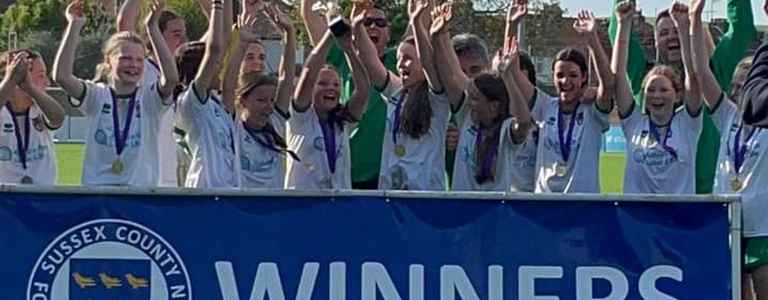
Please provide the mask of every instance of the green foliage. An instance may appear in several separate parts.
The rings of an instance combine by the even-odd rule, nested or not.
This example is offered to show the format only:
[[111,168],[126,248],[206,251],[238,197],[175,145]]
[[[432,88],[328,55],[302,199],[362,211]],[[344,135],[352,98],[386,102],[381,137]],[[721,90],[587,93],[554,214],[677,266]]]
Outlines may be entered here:
[[168,0],[167,5],[170,10],[179,15],[182,16],[185,21],[188,35],[190,40],[196,40],[203,36],[207,28],[208,24],[207,18],[201,9],[197,1],[189,0]]

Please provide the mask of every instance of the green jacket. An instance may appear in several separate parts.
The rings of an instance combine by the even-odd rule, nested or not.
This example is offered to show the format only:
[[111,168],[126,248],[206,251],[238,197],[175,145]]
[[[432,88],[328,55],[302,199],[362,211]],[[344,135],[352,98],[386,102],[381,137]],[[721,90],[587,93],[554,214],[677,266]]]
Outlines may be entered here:
[[[747,50],[757,37],[757,31],[754,25],[752,8],[749,0],[727,0],[727,20],[729,24],[729,29],[721,38],[710,59],[710,66],[718,82],[723,89],[727,90],[730,86],[733,73],[737,64],[745,55]],[[696,166],[696,183],[697,193],[703,194],[711,193],[716,167],[719,146],[720,136],[711,119],[708,110],[704,109],[704,123],[698,146]],[[642,82],[645,75],[652,65],[645,57],[637,36],[633,33],[630,40],[629,53],[627,71],[632,89],[637,99],[642,89]],[[610,42],[614,44],[617,28],[617,21],[614,14],[610,20],[609,30]],[[636,101],[642,105],[642,100]],[[615,4],[622,1],[616,0]]]
[[[375,89],[371,88],[366,111],[358,125],[356,131],[350,140],[351,168],[351,178],[353,183],[370,181],[378,179],[381,160],[381,155],[387,111],[387,106],[382,100],[380,95]],[[349,100],[354,90],[351,72],[343,52],[335,45],[330,51],[326,62],[336,68],[342,80],[341,101],[344,103]],[[382,59],[387,69],[394,71],[396,67],[396,53],[394,49],[387,49]]]

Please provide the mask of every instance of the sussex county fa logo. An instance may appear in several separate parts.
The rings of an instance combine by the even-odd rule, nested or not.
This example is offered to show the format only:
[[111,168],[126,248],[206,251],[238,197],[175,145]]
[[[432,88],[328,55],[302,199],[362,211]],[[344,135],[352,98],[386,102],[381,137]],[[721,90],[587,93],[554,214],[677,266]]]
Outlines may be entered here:
[[125,220],[111,219],[99,219],[77,225],[55,238],[43,252],[37,261],[28,282],[27,293],[27,300],[80,300],[103,299],[139,300],[192,300],[192,292],[188,273],[179,255],[167,241],[151,230],[139,224]]

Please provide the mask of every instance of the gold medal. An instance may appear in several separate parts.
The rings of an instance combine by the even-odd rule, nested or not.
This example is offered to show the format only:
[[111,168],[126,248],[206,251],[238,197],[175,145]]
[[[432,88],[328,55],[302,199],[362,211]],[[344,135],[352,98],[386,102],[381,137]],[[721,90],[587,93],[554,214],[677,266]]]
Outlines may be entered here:
[[122,161],[118,158],[114,160],[111,167],[111,170],[113,174],[120,174],[122,173],[124,169],[124,165]]
[[733,176],[731,180],[731,187],[734,192],[738,192],[742,190],[743,186],[743,182],[736,176]]
[[404,146],[402,145],[395,145],[395,147],[394,152],[396,156],[401,157],[405,156],[406,154],[406,150]]
[[35,181],[31,178],[33,177],[27,176],[25,175],[21,180],[21,184],[33,184],[34,182]]
[[555,170],[555,175],[558,177],[564,177],[567,173],[567,166],[563,165],[556,165]]

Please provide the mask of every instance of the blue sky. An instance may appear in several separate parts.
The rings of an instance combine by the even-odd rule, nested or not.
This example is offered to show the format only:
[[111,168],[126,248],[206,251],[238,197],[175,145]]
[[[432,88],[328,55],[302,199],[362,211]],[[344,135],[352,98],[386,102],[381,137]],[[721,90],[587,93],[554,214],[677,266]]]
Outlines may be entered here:
[[[560,0],[563,7],[567,9],[569,14],[573,14],[584,7],[584,3],[588,3],[589,8],[593,10],[595,14],[602,17],[610,14],[614,0]],[[658,10],[666,8],[670,6],[672,2],[669,0],[637,0],[638,5],[643,11],[644,15],[649,16],[655,15]],[[704,18],[708,20],[709,16],[718,17],[724,17],[725,13],[725,6],[726,0],[707,0],[707,10],[704,14]],[[756,23],[760,25],[768,25],[768,19],[762,9],[763,0],[751,0],[755,17]],[[689,0],[683,0],[682,3],[687,3]]]

